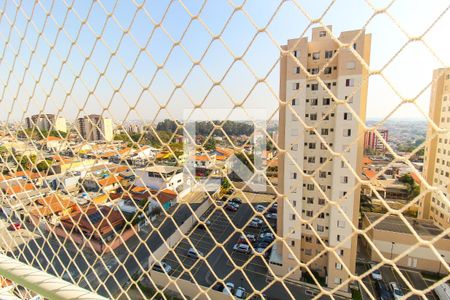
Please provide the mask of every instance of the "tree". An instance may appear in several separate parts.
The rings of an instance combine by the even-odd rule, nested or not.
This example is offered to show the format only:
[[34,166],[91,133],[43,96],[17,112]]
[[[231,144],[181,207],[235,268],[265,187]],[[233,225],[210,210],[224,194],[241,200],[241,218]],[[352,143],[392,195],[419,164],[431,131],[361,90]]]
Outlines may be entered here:
[[48,160],[43,160],[41,161],[36,165],[36,169],[40,172],[44,172],[48,170],[51,167],[52,161]]
[[410,174],[403,174],[398,180],[403,183],[405,183],[408,187],[409,198],[412,199],[419,195],[420,193],[420,186],[416,184],[413,178]]
[[205,142],[204,146],[204,149],[209,151],[214,150],[215,150],[216,146],[216,142],[214,138],[212,137],[211,137]]

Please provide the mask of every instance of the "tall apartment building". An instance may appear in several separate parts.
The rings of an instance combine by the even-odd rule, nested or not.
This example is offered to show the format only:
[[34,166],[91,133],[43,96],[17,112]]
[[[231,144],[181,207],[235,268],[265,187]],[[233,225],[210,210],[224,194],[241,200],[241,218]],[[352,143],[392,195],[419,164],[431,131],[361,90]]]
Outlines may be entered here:
[[77,119],[76,125],[77,129],[80,134],[82,138],[88,141],[113,141],[113,124],[111,118],[106,118],[100,115],[91,114],[93,115],[88,115]]
[[[373,151],[383,152],[387,151],[385,146],[375,132],[370,131],[366,131],[364,137],[364,150]],[[377,129],[378,132],[384,140],[386,142],[388,142],[388,130],[386,129]]]
[[67,132],[66,118],[62,117],[52,114],[40,114],[36,115],[33,115],[29,117],[25,118],[25,127],[28,129],[38,128],[42,131],[43,130],[47,131],[56,130],[63,132]]
[[[430,219],[434,220],[436,224],[445,229],[450,226],[450,204],[448,198],[450,191],[449,179],[450,177],[450,134],[443,134],[435,135],[436,133],[430,124],[426,135],[429,141],[425,149],[425,156],[423,172],[424,177],[430,185],[437,187],[442,191],[444,198],[437,191],[428,193],[420,200],[419,218]],[[438,69],[433,72],[433,81],[431,93],[429,116],[438,127],[444,129],[450,129],[450,68]],[[422,190],[426,189],[423,185]]]
[[[281,275],[291,272],[290,279],[300,280],[302,275],[294,256],[302,262],[310,264],[308,268],[326,278],[327,286],[333,288],[345,281],[350,276],[337,259],[338,255],[353,275],[355,271],[356,247],[357,239],[351,227],[337,207],[330,205],[328,200],[339,201],[339,205],[351,221],[357,228],[359,207],[359,189],[354,190],[357,182],[352,173],[340,157],[333,157],[321,142],[315,132],[305,127],[299,119],[316,129],[318,133],[333,150],[341,153],[356,172],[360,175],[363,152],[363,130],[345,105],[337,105],[328,91],[315,79],[309,78],[306,72],[300,68],[296,60],[313,75],[318,75],[334,96],[347,102],[363,121],[365,122],[368,78],[368,73],[354,54],[347,48],[340,48],[337,42],[332,39],[324,27],[312,29],[312,41],[306,37],[291,40],[284,46],[280,66],[280,98],[283,102],[280,108],[279,121],[279,143],[286,152],[280,157],[279,170],[279,187],[284,197],[278,201],[278,217],[277,232],[287,243],[275,245],[270,261],[275,272]],[[370,55],[371,35],[362,30],[345,31],[338,36],[339,41],[354,49],[368,65]],[[337,249],[318,257],[323,248],[314,231],[318,234],[324,243]],[[347,293],[349,285],[345,285],[341,290]],[[353,235],[353,238],[342,243],[345,238]],[[315,185],[309,176],[312,176],[319,186]],[[304,177],[300,171],[306,172]]]

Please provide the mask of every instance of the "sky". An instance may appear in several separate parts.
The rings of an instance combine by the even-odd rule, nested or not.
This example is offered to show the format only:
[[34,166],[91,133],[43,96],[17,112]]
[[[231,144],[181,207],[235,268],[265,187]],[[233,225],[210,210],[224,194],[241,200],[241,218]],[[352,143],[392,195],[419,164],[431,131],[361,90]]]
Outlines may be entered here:
[[[310,29],[321,24],[312,24],[312,20],[319,20],[325,25],[332,25],[336,37],[341,31],[363,28],[372,35],[370,70],[382,73],[370,76],[367,115],[367,119],[384,118],[425,119],[421,111],[428,113],[432,70],[450,65],[450,40],[447,35],[450,22],[449,2],[445,0],[422,1],[414,0],[380,1],[343,0],[287,1],[261,0],[237,1],[162,1],[104,1],[24,1],[18,8],[14,1],[0,1],[0,120],[22,121],[26,116],[41,112],[58,114],[71,120],[89,113],[99,113],[112,118],[117,123],[134,120],[156,121],[168,118],[182,119],[184,110],[199,107],[212,110],[229,109],[238,104],[244,109],[265,109],[270,120],[278,116],[279,56],[280,48],[288,39],[310,35]],[[407,102],[397,108],[402,99],[415,99],[419,109]],[[386,13],[377,14],[374,9],[387,7]],[[410,41],[410,37],[422,37],[421,41]]]

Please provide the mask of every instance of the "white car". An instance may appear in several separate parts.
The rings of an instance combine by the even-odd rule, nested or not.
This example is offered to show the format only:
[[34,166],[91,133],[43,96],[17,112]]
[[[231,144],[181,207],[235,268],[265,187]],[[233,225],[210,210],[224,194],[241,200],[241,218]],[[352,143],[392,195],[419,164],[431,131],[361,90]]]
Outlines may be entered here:
[[259,204],[255,206],[255,210],[258,212],[263,212],[266,208],[266,206]]
[[239,287],[236,289],[235,296],[236,298],[241,299],[245,299],[246,292],[245,288],[241,287]]
[[168,274],[172,271],[172,267],[168,264],[162,261],[159,264],[158,262],[153,266],[153,270],[160,272],[164,272]]
[[229,282],[227,282],[224,288],[223,293],[226,295],[233,295],[234,285],[233,283]]
[[239,243],[241,244],[236,244],[233,246],[233,250],[238,252],[248,254],[252,251],[249,245],[247,244]]
[[267,232],[260,234],[259,239],[275,239],[275,238],[272,232]]
[[270,213],[265,215],[266,219],[271,220],[277,220],[277,214],[275,213]]
[[390,281],[389,286],[394,296],[394,300],[401,299],[405,296],[404,295],[402,291],[398,286],[396,282],[391,282]]
[[263,222],[260,218],[254,217],[256,218],[253,218],[251,222],[250,221],[249,226],[255,228],[260,228],[258,227],[262,226]]
[[203,256],[203,253],[193,248],[190,248],[187,253],[187,256],[192,258],[197,259]]
[[[374,280],[382,280],[382,278],[381,271],[378,269],[372,271],[371,275]],[[372,269],[374,269],[376,265],[374,264],[371,265]]]

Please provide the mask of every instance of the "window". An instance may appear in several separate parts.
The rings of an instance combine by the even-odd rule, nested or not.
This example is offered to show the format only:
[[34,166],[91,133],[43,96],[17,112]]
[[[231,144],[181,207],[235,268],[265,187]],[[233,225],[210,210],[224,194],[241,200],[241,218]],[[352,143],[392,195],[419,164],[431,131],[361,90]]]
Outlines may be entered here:
[[341,176],[341,183],[345,183],[344,184],[348,183],[348,177],[347,176],[343,176],[342,178]]
[[311,191],[314,190],[314,184],[307,184],[307,190]]
[[313,204],[314,202],[314,198],[310,197],[307,197],[307,203],[309,204]]
[[293,207],[296,207],[297,203],[298,202],[294,200],[292,203],[293,203]]
[[296,99],[295,98],[291,100],[291,104],[292,106],[296,106]]
[[295,241],[293,240],[291,240],[290,243],[293,248],[295,245]]
[[351,135],[351,129],[344,129],[343,135],[345,136],[343,137],[350,137]]
[[318,218],[323,219],[325,218],[325,214],[323,212],[319,214]]
[[313,155],[312,157],[308,157],[308,163],[315,163],[315,158]]
[[337,270],[341,270],[342,269],[342,265],[340,263],[336,263],[335,266]]
[[321,134],[324,135],[328,135],[328,129],[326,128],[322,128],[321,130]]
[[354,79],[346,79],[346,81],[345,86],[348,87],[353,87],[354,85]]
[[311,70],[311,74],[314,75],[319,73],[319,69],[317,66],[316,68],[312,68]]
[[296,216],[295,214],[291,214],[291,218],[289,219],[294,220],[296,219],[295,215]]
[[300,74],[300,67],[294,67],[294,73],[296,74]]
[[323,105],[330,105],[331,101],[331,99],[329,98],[323,98]]
[[326,35],[326,31],[320,31],[319,33],[319,37],[325,37]]
[[320,225],[317,225],[317,231],[320,232],[324,232],[324,226]]
[[312,255],[312,250],[310,249],[305,249],[305,255],[309,255],[308,256]]
[[342,283],[342,279],[338,277],[335,277],[334,282],[336,284],[341,284]]
[[316,98],[314,99],[310,99],[310,102],[312,106],[317,106],[318,104],[318,99]]
[[310,116],[310,120],[313,121],[317,120],[317,114],[311,114]]
[[292,144],[291,146],[291,150],[294,151],[298,151],[298,144]]
[[345,228],[345,221],[338,220],[337,223],[337,227],[340,228]]
[[326,67],[324,70],[324,74],[328,74],[327,75],[332,73],[332,68],[330,67]]
[[319,171],[319,178],[326,178],[326,172],[322,171]]
[[292,52],[293,56],[297,58],[299,55],[299,51],[295,50]]
[[320,58],[320,52],[314,52],[312,55],[313,60],[319,60]]
[[316,144],[314,143],[309,143],[308,146],[309,149],[316,149]]
[[291,174],[291,178],[294,179],[298,178],[297,177],[297,173],[295,172],[294,172]]
[[336,239],[338,242],[341,240],[341,236],[339,235],[338,236],[337,234]]
[[308,217],[312,217],[313,215],[313,211],[306,211],[306,216]]
[[333,54],[333,51],[325,51],[325,58],[328,59],[332,58]]
[[295,90],[299,90],[300,86],[300,83],[293,83],[293,89]]
[[353,49],[356,50],[357,48],[357,44],[355,42],[353,45]]
[[312,243],[312,237],[310,236],[305,236],[305,241],[309,243]]
[[318,204],[321,205],[325,205],[325,199],[323,199],[319,198],[318,200]]
[[339,252],[340,256],[344,256],[344,250],[341,249]]
[[352,120],[352,116],[351,113],[344,113],[343,118],[345,120]]
[[316,82],[315,84],[311,84],[311,90],[313,91],[317,91],[318,89],[318,85]]

